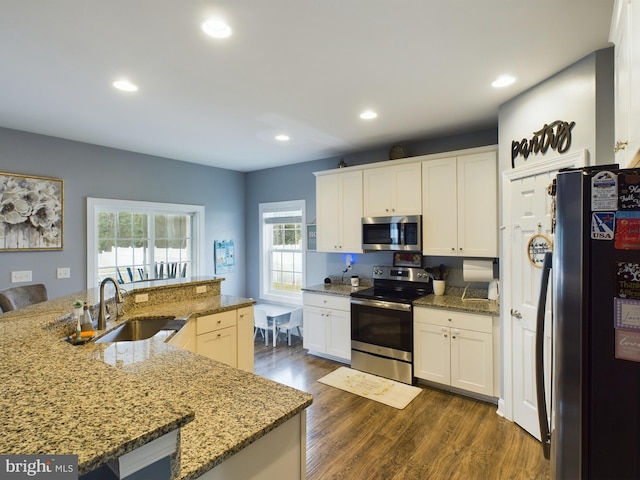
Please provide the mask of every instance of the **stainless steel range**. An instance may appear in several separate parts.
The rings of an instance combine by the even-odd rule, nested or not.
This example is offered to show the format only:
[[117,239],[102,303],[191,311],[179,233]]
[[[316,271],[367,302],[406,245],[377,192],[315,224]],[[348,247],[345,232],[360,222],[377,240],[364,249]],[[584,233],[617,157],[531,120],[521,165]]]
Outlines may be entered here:
[[423,268],[413,267],[377,266],[373,268],[374,287],[351,294],[351,364],[352,368],[409,384],[414,382],[412,365],[413,345],[413,301],[433,292],[431,278]]

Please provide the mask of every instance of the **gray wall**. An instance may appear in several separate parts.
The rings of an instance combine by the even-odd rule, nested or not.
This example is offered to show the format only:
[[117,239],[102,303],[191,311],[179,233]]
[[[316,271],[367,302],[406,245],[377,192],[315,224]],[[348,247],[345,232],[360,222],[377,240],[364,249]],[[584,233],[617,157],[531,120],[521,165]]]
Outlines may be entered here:
[[[614,162],[613,146],[614,142],[614,52],[612,47],[593,53],[554,75],[548,79],[500,106],[499,113],[499,171],[511,170],[511,140],[530,139],[534,131],[538,130],[545,124],[556,120],[575,121],[576,124],[572,131],[572,145],[567,154],[584,149],[588,150],[590,162],[594,164],[605,164]],[[530,164],[560,155],[555,151],[549,150],[545,155],[540,154],[530,156],[526,161],[520,156],[516,161],[516,167],[526,164]]]
[[[588,161],[592,164],[602,164],[613,163],[614,127],[614,48],[608,48],[593,53],[554,75],[548,79],[502,105],[499,110],[499,172],[511,171],[511,141],[526,138],[530,139],[533,132],[539,129],[546,123],[558,120],[577,122],[572,131],[572,144],[566,155],[581,150],[588,150]],[[505,378],[505,362],[511,362],[511,338],[502,336],[503,349],[501,367],[502,385],[501,398],[511,398],[512,392],[504,390],[510,388],[511,380]],[[526,162],[520,157],[516,162],[516,167],[525,164],[532,164],[563,155],[550,150],[546,155],[531,155]],[[511,307],[511,298],[501,297],[502,325],[507,325],[511,318],[508,313]],[[501,237],[500,278],[505,278],[511,264],[510,259],[504,257]],[[500,208],[500,225],[509,223],[502,220],[504,214]],[[500,198],[502,198],[502,182],[500,182]],[[508,418],[512,418],[512,413],[504,412]],[[510,328],[503,328],[503,332],[511,332]]]
[[[14,130],[0,128],[0,172],[61,178],[64,182],[64,249],[60,251],[20,252],[0,252],[0,289],[22,284],[10,284],[10,272],[14,270],[33,270],[33,283],[46,283],[51,299],[86,289],[86,197],[92,197],[204,205],[206,218],[206,275],[214,275],[213,246],[214,240],[234,238],[237,253],[235,272],[223,275],[226,279],[222,284],[222,293],[241,296],[245,295],[245,177],[242,173],[125,151]],[[71,279],[56,279],[56,267],[71,267]]]
[[[315,189],[315,178],[313,172],[337,168],[341,158],[350,166],[359,165],[388,160],[388,148],[381,149],[356,153],[288,166],[251,172],[247,174],[246,218],[248,275],[247,276],[247,294],[254,298],[259,298],[259,277],[257,273],[259,268],[258,207],[260,203],[304,199],[306,203],[307,223],[314,223],[316,214]],[[497,145],[497,131],[495,126],[459,135],[411,142],[402,142],[406,147],[409,156],[415,156],[489,145]],[[341,276],[345,266],[345,253],[329,253],[307,252],[306,286],[321,284],[326,276]],[[351,271],[345,274],[345,279],[354,274],[370,279],[373,265],[391,265],[393,254],[384,252],[353,255],[354,264]],[[443,262],[439,258],[427,259],[430,263],[446,263],[454,269],[461,269],[461,260],[448,258]]]

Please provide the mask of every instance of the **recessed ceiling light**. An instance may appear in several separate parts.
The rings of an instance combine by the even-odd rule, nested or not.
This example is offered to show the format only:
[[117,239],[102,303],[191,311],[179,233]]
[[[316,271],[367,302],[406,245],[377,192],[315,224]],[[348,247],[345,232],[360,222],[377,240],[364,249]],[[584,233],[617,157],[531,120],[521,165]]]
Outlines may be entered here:
[[228,24],[222,19],[214,17],[207,20],[202,24],[202,28],[205,33],[210,36],[220,39],[230,37],[232,30]]
[[137,91],[138,89],[137,85],[136,85],[132,83],[127,80],[116,80],[118,81],[114,81],[112,85],[116,88],[123,91],[132,92]]
[[366,110],[368,111],[365,111],[360,114],[360,118],[363,119],[367,120],[374,119],[378,116],[377,113],[371,110]]
[[290,140],[290,138],[288,135],[282,134],[280,134],[275,136],[275,139],[282,142]]
[[508,86],[514,83],[516,79],[512,76],[510,75],[503,75],[499,77],[498,77],[495,81],[491,83],[491,86],[495,88],[499,88]]

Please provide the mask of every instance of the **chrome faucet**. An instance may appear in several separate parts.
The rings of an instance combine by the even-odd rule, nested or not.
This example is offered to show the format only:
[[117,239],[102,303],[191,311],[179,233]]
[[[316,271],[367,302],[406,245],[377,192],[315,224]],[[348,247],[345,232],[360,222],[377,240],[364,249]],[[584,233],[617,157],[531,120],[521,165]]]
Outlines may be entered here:
[[110,281],[114,284],[116,291],[116,304],[124,301],[121,291],[117,282],[113,277],[108,277],[101,281],[100,288],[100,297],[99,312],[97,324],[97,330],[104,330],[106,327],[107,314],[106,311],[104,295],[105,284]]

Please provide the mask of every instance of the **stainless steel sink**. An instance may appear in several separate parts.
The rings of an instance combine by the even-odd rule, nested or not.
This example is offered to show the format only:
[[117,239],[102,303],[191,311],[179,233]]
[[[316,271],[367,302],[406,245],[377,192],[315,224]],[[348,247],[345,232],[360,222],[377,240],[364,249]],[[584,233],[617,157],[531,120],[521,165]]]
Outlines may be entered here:
[[174,320],[175,316],[155,316],[153,317],[138,317],[130,319],[114,330],[96,340],[96,343],[118,342],[144,340],[150,338],[165,328],[170,321]]

